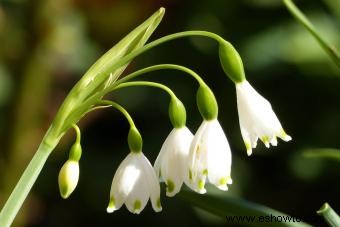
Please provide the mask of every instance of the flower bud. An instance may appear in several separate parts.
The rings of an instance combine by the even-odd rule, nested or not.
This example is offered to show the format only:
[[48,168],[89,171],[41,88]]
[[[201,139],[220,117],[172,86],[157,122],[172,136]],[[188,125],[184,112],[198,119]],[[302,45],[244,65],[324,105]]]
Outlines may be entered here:
[[79,161],[69,160],[65,162],[59,173],[58,181],[59,185],[59,189],[61,196],[61,197],[65,199],[69,197],[72,192],[73,192],[77,185],[79,177]]
[[239,54],[233,46],[228,42],[224,41],[225,42],[220,42],[219,47],[219,56],[222,67],[224,71],[228,76],[234,83],[238,83],[244,81],[245,79],[244,67],[243,66],[242,60]]
[[197,93],[197,102],[198,108],[202,116],[205,120],[209,120],[216,119],[218,114],[218,106],[215,97],[213,93],[208,86],[204,85],[201,85],[198,90]]
[[129,144],[130,151],[137,153],[141,152],[143,143],[142,138],[137,128],[135,127],[131,127],[128,134],[128,146]]
[[185,108],[183,104],[179,99],[175,98],[171,98],[171,100],[169,106],[169,117],[172,124],[174,128],[182,128],[186,123],[186,112]]

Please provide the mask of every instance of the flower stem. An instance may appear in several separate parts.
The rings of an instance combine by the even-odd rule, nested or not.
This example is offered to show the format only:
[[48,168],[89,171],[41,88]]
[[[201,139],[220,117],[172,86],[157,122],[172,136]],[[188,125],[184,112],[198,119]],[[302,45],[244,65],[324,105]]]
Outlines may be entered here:
[[24,172],[1,211],[0,216],[0,223],[2,227],[9,227],[13,221],[17,213],[21,207],[28,194],[36,180],[42,169],[48,157],[51,153],[57,144],[59,140],[58,138],[52,138],[46,139],[49,137],[51,130],[47,131],[47,132],[38,149],[27,167]]
[[320,34],[313,25],[308,19],[299,9],[293,2],[292,0],[282,0],[289,11],[295,18],[298,21],[306,28],[317,41],[320,45],[331,58],[338,67],[340,68],[340,57],[339,53],[335,47],[327,42]]
[[186,67],[180,65],[172,64],[158,64],[160,65],[155,65],[141,69],[132,73],[117,81],[115,84],[116,85],[123,83],[134,78],[143,74],[148,73],[154,71],[160,70],[169,69],[175,70],[182,71],[190,75],[197,80],[197,82],[201,85],[205,85],[205,83],[199,75],[192,70]]
[[198,36],[205,37],[213,39],[219,43],[228,42],[225,40],[220,36],[214,33],[205,31],[183,31],[185,32],[181,32],[168,35],[153,41],[134,51],[128,54],[123,57],[118,61],[117,61],[115,65],[111,67],[109,67],[104,71],[100,73],[106,74],[108,75],[112,70],[117,69],[141,54],[163,43],[173,40],[186,37],[193,36]]
[[114,86],[110,91],[118,90],[119,89],[134,86],[147,86],[159,88],[167,92],[170,96],[172,98],[177,100],[178,99],[172,90],[166,86],[162,84],[154,82],[144,81],[136,81],[134,82],[127,82],[117,85],[119,86]]
[[134,128],[135,126],[134,122],[132,118],[125,108],[122,107],[122,106],[115,102],[108,100],[103,100],[98,103],[100,104],[107,105],[111,106],[116,109],[120,111],[124,116],[127,120],[131,128]]
[[328,203],[325,203],[317,212],[321,217],[322,215],[330,227],[336,227],[340,226],[340,218],[336,212],[330,207]]

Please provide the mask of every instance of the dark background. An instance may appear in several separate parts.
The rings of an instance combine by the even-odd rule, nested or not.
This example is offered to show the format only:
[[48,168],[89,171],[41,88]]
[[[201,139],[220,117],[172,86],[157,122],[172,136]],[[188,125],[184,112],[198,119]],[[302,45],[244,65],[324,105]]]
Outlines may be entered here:
[[[216,43],[206,38],[187,38],[166,43],[140,56],[131,63],[126,73],[154,64],[165,63],[175,63],[189,67],[202,76],[214,91],[219,104],[219,119],[229,140],[233,154],[232,178],[234,182],[227,194],[265,205],[304,220],[316,226],[325,226],[324,221],[314,213],[327,201],[335,210],[340,211],[339,179],[339,161],[322,158],[307,158],[302,154],[309,149],[340,148],[339,132],[340,128],[340,71],[309,34],[291,16],[280,0],[216,0],[212,1],[198,0],[181,1],[177,0],[158,1],[154,0],[84,0],[37,0],[0,0],[0,200],[2,206],[34,152],[60,105],[70,89],[96,59],[161,6],[166,7],[166,15],[151,40],[175,32],[194,29],[212,31],[222,36],[236,47],[244,62],[247,78],[256,89],[270,101],[284,128],[293,139],[290,143],[279,142],[279,146],[268,150],[260,142],[251,157],[247,157],[239,127],[234,86],[225,75],[220,67]],[[128,123],[117,111],[101,110],[89,115],[81,121],[83,154],[80,164],[80,179],[76,190],[69,199],[64,200],[59,196],[57,179],[59,170],[67,158],[68,151],[74,139],[73,132],[68,133],[47,162],[14,226],[172,226],[223,226],[229,224],[224,220],[205,212],[178,198],[167,198],[162,194],[163,211],[155,214],[149,204],[140,215],[130,214],[124,206],[113,214],[106,213],[112,177],[116,169],[128,152],[127,139]],[[125,106],[129,110],[141,132],[144,140],[144,152],[149,159],[153,163],[165,138],[172,128],[167,116],[168,96],[155,88],[128,88],[113,94],[113,99]],[[296,3],[313,22],[324,37],[339,48],[340,2],[336,0],[301,0]],[[195,103],[196,83],[187,75],[173,71],[160,71],[141,78],[161,82],[172,88],[187,108],[188,127],[194,132],[202,122]],[[215,193],[213,188],[208,188],[209,192]]]

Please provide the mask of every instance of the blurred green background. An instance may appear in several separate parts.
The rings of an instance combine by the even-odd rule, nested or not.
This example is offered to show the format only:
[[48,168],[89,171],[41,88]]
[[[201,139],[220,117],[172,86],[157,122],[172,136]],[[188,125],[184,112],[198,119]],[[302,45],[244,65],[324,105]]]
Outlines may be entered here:
[[[340,149],[340,71],[303,27],[294,20],[279,0],[189,0],[185,1],[177,0],[57,0],[0,0],[0,201],[1,207],[32,156],[61,103],[71,88],[96,59],[161,6],[166,7],[166,15],[151,39],[182,30],[208,30],[219,34],[234,44],[243,59],[248,79],[259,92],[270,100],[285,129],[294,139],[288,143],[279,142],[279,146],[267,150],[260,142],[252,157],[247,157],[240,133],[238,120],[234,85],[225,76],[219,64],[216,42],[203,38],[183,39],[164,44],[141,56],[132,62],[126,72],[130,72],[149,65],[163,63],[175,63],[189,67],[202,76],[215,92],[219,105],[219,119],[226,133],[233,152],[232,175],[234,182],[229,191],[221,194],[234,196],[265,205],[302,219],[316,226],[326,226],[321,218],[314,213],[327,200],[336,211],[340,212],[340,173],[339,162],[325,158],[308,158],[302,155],[305,150],[331,148]],[[59,196],[57,180],[59,170],[67,158],[68,151],[74,139],[73,131],[67,134],[48,161],[18,217],[13,226],[159,226],[227,226],[227,222],[192,206],[178,198],[166,198],[162,192],[163,213],[154,213],[149,204],[140,215],[131,215],[124,207],[112,214],[106,213],[112,177],[120,162],[128,152],[126,137],[129,125],[117,111],[101,110],[89,115],[81,121],[83,152],[80,179],[77,189],[67,201]],[[172,128],[167,115],[168,98],[166,94],[152,88],[130,88],[115,93],[112,98],[126,107],[134,118],[144,138],[144,151],[148,158],[153,163],[165,138]],[[339,48],[340,44],[340,0],[301,0],[296,3],[313,22],[324,37]],[[186,106],[188,114],[188,125],[194,133],[202,121],[195,104],[196,83],[189,76],[173,71],[158,71],[142,78],[162,82],[173,89]],[[209,192],[215,193],[214,188],[208,188]]]

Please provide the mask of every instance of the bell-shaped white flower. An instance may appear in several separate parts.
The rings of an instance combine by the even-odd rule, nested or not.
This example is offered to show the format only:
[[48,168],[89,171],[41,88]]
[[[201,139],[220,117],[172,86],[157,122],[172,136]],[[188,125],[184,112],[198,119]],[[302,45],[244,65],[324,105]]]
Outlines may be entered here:
[[142,152],[131,152],[122,162],[118,168],[113,178],[110,195],[110,201],[107,210],[108,214],[119,209],[124,203],[129,211],[138,215],[143,210],[146,205],[150,196],[150,198],[153,209],[157,212],[161,211],[162,209],[160,201],[160,186],[154,170],[148,159],[144,155]]
[[188,128],[184,126],[180,128],[174,128],[168,136],[163,144],[159,154],[155,162],[154,168],[158,176],[163,180],[164,180],[167,186],[167,190],[166,194],[171,197],[178,193],[184,181],[185,176],[187,173],[187,164],[190,146],[193,138],[193,135]]
[[216,118],[212,120],[204,120],[195,135],[191,146],[188,161],[189,166],[187,176],[185,183],[192,189],[197,192],[202,194],[206,192],[205,185],[206,179],[220,189],[224,191],[228,189],[227,184],[232,184],[231,173],[231,165],[232,161],[231,156],[231,152],[228,141],[220,124]]
[[290,141],[291,137],[285,133],[277,117],[272,108],[270,103],[263,97],[250,85],[248,81],[244,80],[244,82],[236,83],[237,103],[238,108],[239,120],[241,131],[242,136],[247,150],[247,154],[250,155],[252,154],[252,148],[256,148],[258,139],[259,137],[268,149],[270,145],[277,146],[277,141],[276,137],[280,137],[283,141]]

